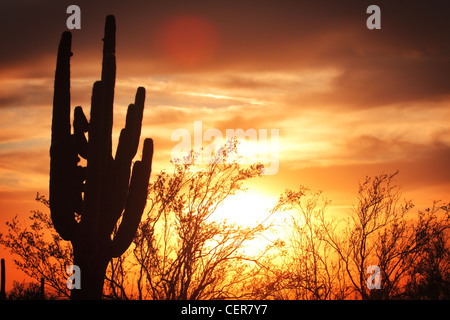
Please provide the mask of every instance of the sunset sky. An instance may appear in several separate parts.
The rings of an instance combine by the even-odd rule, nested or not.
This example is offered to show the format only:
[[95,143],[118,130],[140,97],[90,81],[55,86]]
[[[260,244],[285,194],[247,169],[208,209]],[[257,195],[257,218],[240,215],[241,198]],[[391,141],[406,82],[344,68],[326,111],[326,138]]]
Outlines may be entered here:
[[[450,6],[449,0],[435,1],[212,1],[44,1],[6,0],[0,3],[0,232],[6,231],[4,223],[16,215],[25,220],[31,209],[45,209],[33,200],[37,192],[48,196],[50,130],[57,47],[62,32],[66,30],[66,7],[74,3],[81,7],[81,30],[73,30],[71,70],[72,106],[82,105],[88,115],[93,81],[100,79],[103,29],[106,14],[115,14],[117,23],[117,70],[114,133],[116,142],[124,121],[127,105],[133,101],[136,88],[142,85],[148,90],[141,138],[153,137],[155,145],[153,176],[161,170],[170,168],[171,151],[177,143],[170,139],[176,129],[187,129],[193,135],[194,121],[202,121],[202,130],[217,129],[225,135],[227,129],[256,129],[279,130],[279,171],[255,181],[252,187],[257,194],[275,198],[287,188],[296,188],[300,185],[323,191],[336,209],[347,210],[354,204],[358,183],[366,176],[401,171],[396,181],[402,189],[404,197],[411,200],[419,207],[431,206],[433,200],[450,201]],[[373,3],[381,8],[381,30],[368,30],[366,8]],[[6,251],[1,247],[0,255],[7,257]],[[14,268],[12,261],[7,261],[7,268]]]

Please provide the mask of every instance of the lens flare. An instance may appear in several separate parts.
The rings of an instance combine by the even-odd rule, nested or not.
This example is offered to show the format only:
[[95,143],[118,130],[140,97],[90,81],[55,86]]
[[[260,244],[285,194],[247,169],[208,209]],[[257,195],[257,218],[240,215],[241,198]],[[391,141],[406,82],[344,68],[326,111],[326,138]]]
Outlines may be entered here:
[[179,65],[189,67],[201,65],[210,60],[216,51],[218,43],[218,34],[213,24],[203,17],[195,15],[183,15],[169,20],[164,24],[159,33],[157,41],[159,46],[167,58]]

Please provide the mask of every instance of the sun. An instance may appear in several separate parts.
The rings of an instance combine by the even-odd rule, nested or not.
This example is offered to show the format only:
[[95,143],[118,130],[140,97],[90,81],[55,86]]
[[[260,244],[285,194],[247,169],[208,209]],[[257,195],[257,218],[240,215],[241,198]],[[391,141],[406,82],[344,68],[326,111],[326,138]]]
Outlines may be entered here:
[[[254,228],[262,225],[264,228],[273,222],[277,222],[278,216],[269,214],[276,203],[277,198],[268,194],[255,191],[247,191],[230,196],[224,201],[222,205],[218,207],[211,218],[217,221],[226,220],[227,223],[236,225],[245,228]],[[245,243],[240,244],[240,246],[248,256],[257,256],[279,236],[266,230],[259,236],[253,239],[246,240]]]
[[270,211],[275,204],[277,199],[269,195],[252,191],[247,191],[230,196],[225,200],[222,205],[217,208],[213,218],[216,220],[225,220],[228,222],[244,227],[254,227],[262,223],[266,222]]

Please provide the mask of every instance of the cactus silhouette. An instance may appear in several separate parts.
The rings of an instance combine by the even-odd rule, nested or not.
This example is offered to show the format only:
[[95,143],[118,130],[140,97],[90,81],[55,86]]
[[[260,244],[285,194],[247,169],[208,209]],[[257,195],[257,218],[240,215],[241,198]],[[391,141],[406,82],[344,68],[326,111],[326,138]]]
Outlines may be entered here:
[[1,285],[0,296],[0,300],[6,300],[5,283],[5,261],[2,257],[1,262]]
[[43,300],[44,298],[45,300],[45,280],[46,279],[42,278],[40,280],[40,287],[39,298]]
[[[81,107],[74,108],[73,133],[71,133],[70,114],[70,81],[71,33],[67,31],[62,34],[58,50],[54,87],[50,172],[50,207],[52,220],[55,228],[63,239],[71,241],[74,253],[74,264],[80,267],[80,280],[81,289],[72,289],[71,299],[101,299],[105,274],[108,263],[113,257],[119,257],[131,244],[146,204],[149,178],[151,170],[153,151],[153,140],[144,139],[142,161],[136,161],[131,172],[132,161],[137,151],[140,137],[145,97],[145,89],[141,87],[137,89],[134,105],[130,104],[127,111],[125,128],[121,132],[115,156],[112,155],[112,145],[113,109],[116,69],[115,46],[115,17],[111,15],[106,17],[103,51],[103,58],[101,80],[94,83],[91,100],[90,121],[88,122]],[[81,157],[86,159],[86,167],[79,165]]]

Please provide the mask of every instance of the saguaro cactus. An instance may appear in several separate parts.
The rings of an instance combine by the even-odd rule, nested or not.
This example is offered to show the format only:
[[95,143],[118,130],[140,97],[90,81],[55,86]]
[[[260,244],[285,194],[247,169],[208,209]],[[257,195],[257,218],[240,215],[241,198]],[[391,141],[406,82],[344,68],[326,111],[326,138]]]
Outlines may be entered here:
[[[51,148],[50,183],[50,203],[51,215],[54,226],[63,239],[71,241],[74,251],[74,264],[81,268],[81,289],[72,289],[71,299],[98,299],[102,298],[103,284],[107,265],[111,258],[120,256],[131,244],[146,204],[148,183],[151,170],[153,151],[153,141],[149,138],[144,140],[142,160],[134,163],[130,179],[131,164],[139,145],[145,97],[145,89],[141,87],[137,89],[134,105],[130,104],[128,108],[125,127],[121,132],[115,158],[112,154],[112,145],[113,107],[116,69],[115,52],[115,17],[110,15],[106,19],[103,52],[103,60],[101,80],[94,83],[91,104],[89,124],[81,107],[74,108],[73,134],[71,133],[70,114],[70,77],[71,33],[66,31],[62,35],[58,51],[54,90]],[[87,159],[87,167],[80,166],[80,157]],[[88,139],[84,136],[87,131]]]
[[39,298],[43,300],[44,298],[45,300],[45,280],[46,279],[42,278],[40,280],[40,289]]
[[6,300],[5,283],[5,261],[2,257],[1,262],[1,283],[0,296],[0,300]]

